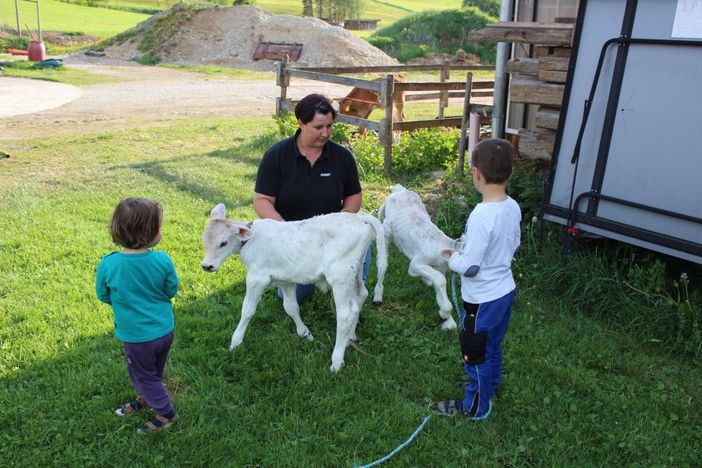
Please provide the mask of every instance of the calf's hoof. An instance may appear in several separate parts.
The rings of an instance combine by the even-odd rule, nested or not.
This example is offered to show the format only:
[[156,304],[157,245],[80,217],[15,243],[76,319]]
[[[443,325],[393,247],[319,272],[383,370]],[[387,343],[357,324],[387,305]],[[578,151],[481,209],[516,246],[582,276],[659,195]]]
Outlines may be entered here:
[[448,318],[450,319],[443,320],[441,324],[441,329],[446,330],[453,330],[457,328],[457,325],[453,318]]
[[376,300],[372,301],[373,306],[378,307],[382,305],[382,301],[374,301]]
[[230,344],[229,350],[232,351],[243,343],[242,342],[241,340],[235,340],[233,338]]
[[341,363],[337,364],[332,363],[332,364],[330,367],[330,371],[335,373],[339,371],[344,365],[344,364],[343,360]]

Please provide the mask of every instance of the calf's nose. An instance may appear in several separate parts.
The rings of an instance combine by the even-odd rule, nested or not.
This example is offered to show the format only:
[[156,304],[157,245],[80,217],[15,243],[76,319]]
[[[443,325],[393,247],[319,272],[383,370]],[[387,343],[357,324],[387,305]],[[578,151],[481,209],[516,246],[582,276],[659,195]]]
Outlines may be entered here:
[[215,269],[214,265],[210,264],[202,263],[201,265],[204,271],[209,272],[214,272],[215,270]]

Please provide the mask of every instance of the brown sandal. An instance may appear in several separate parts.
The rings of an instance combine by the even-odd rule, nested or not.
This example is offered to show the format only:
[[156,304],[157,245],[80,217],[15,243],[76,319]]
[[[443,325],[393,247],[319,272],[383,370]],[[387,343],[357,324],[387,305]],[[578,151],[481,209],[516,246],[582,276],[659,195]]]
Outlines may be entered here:
[[125,417],[135,413],[139,410],[144,409],[150,408],[148,404],[140,395],[136,400],[132,401],[121,406],[115,409],[114,414],[120,417]]
[[155,415],[155,417],[138,428],[137,431],[142,434],[161,431],[166,429],[172,425],[179,418],[176,414],[170,419],[160,415]]

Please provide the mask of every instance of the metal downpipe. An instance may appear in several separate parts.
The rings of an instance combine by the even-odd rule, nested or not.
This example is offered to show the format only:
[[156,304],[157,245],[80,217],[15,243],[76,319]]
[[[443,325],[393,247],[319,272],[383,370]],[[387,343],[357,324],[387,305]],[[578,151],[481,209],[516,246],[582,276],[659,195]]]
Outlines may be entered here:
[[[506,64],[509,58],[511,45],[507,42],[499,42],[497,45],[495,71],[495,81],[493,99],[492,125],[491,132],[493,138],[504,138],[505,119],[507,95],[507,87]],[[511,21],[512,13],[513,0],[501,0],[499,21],[502,22]]]

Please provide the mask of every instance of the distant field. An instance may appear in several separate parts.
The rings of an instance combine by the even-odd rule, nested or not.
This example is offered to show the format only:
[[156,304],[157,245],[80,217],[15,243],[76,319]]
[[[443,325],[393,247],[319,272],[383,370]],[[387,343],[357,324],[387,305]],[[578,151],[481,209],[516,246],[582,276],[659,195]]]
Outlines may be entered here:
[[[94,8],[65,3],[54,0],[41,0],[40,5],[41,27],[43,31],[56,31],[88,34],[96,36],[101,39],[111,37],[132,27],[149,17],[149,15],[99,8]],[[27,34],[25,24],[29,27],[33,34],[37,34],[36,4],[28,1],[19,1],[20,23],[24,35]],[[14,2],[8,0],[0,2],[0,22],[5,26],[16,28],[16,22]]]
[[[46,31],[77,32],[93,35],[102,39],[113,36],[130,28],[149,17],[150,15],[103,8],[92,8],[51,0],[40,0],[41,28]],[[434,9],[438,10],[461,7],[461,0],[443,0],[428,2],[424,0],[364,0],[363,18],[379,19],[379,27],[387,26],[398,19],[414,12]],[[255,5],[277,14],[299,15],[302,8],[300,0],[258,0]],[[107,3],[126,8],[167,9],[176,2],[171,0],[111,0]],[[23,0],[19,2],[20,10],[20,25],[26,35],[25,23],[36,34],[37,24],[35,3]],[[5,26],[16,28],[14,2],[8,0],[0,2],[0,23]],[[359,31],[358,36],[367,37],[373,31]]]
[[[402,17],[415,12],[430,10],[440,10],[454,8],[461,8],[462,0],[441,0],[437,1],[415,0],[391,0],[387,1],[381,0],[364,0],[361,16],[366,19],[380,19],[379,27],[387,26]],[[302,2],[298,0],[258,0],[255,5],[269,10],[277,14],[289,14],[300,15],[302,7]]]
[[[51,0],[40,0],[41,30],[88,34],[104,39],[115,35],[133,27],[148,18],[148,14],[130,12],[104,8],[94,8]],[[429,10],[439,10],[461,7],[461,0],[442,0],[430,2],[422,0],[365,0],[361,17],[379,19],[378,27],[387,26],[401,18],[414,12]],[[302,2],[298,0],[258,0],[255,5],[277,14],[299,15],[302,9]],[[109,3],[124,8],[165,9],[178,2],[171,0],[110,0]],[[19,2],[20,12],[20,22],[23,34],[27,34],[25,23],[35,35],[37,29],[36,4],[23,0]],[[0,2],[0,22],[4,27],[16,28],[14,2],[8,1]],[[354,31],[358,36],[368,37],[373,31]]]

